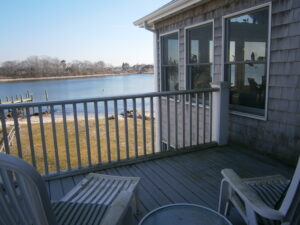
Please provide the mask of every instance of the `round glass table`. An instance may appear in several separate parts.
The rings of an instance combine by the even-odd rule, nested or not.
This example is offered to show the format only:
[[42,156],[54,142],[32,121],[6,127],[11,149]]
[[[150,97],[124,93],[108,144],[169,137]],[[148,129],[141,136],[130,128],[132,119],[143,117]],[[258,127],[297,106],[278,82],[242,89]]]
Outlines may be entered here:
[[139,225],[232,225],[230,221],[222,215],[213,210],[200,205],[192,204],[170,204],[172,205],[167,205],[156,209],[150,212],[140,221]]

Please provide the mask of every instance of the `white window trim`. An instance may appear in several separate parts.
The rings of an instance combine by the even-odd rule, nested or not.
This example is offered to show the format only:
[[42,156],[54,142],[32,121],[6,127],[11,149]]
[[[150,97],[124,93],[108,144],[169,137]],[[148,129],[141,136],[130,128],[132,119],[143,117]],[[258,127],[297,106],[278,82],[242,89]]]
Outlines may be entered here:
[[[214,23],[214,19],[210,19],[210,20],[203,21],[195,24],[193,24],[184,28],[184,86],[186,91],[187,89],[187,62],[186,64],[187,56],[187,30],[211,23],[212,23],[212,32],[213,50],[212,67],[212,73],[213,75],[212,80],[214,77],[214,66],[215,58],[214,60],[215,54],[215,48],[214,43],[215,45],[214,27],[215,29]],[[194,102],[193,104],[195,104]]]
[[[170,31],[159,35],[159,45],[160,55],[159,62],[160,70],[159,68],[160,74],[160,90],[158,91],[162,92],[162,60],[162,50],[163,52],[161,38],[168,35],[177,33],[178,37],[178,58],[179,56],[178,63],[178,82],[180,82],[180,70],[179,72],[180,64],[180,31],[179,29],[175,29],[177,30]],[[180,86],[178,83],[178,87],[180,90],[179,86]]]
[[272,9],[272,4],[273,3],[270,2],[266,3],[249,8],[236,12],[226,15],[222,17],[222,47],[221,58],[222,62],[221,75],[221,80],[224,81],[225,69],[225,20],[228,18],[246,13],[259,9],[266,7],[268,7],[269,12],[268,37],[268,42],[267,59],[267,63],[266,61],[267,66],[266,73],[267,78],[266,81],[266,94],[265,107],[264,116],[261,116],[249,113],[240,112],[235,110],[230,110],[230,114],[237,115],[250,118],[266,121],[268,117],[267,112],[268,114],[268,110],[269,88],[269,81],[270,59],[271,39]]

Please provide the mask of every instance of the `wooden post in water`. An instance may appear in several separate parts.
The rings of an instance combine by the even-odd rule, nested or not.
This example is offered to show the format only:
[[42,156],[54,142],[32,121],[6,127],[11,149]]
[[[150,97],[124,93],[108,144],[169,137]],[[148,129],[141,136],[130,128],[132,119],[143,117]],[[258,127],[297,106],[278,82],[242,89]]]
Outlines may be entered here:
[[[36,113],[35,112],[35,107],[33,105],[32,110],[32,114]],[[33,102],[33,95],[31,95],[31,98]],[[29,92],[28,91],[28,93],[29,93]]]
[[[46,89],[45,91],[45,96],[47,102],[48,100],[48,94]],[[49,112],[49,106],[47,106],[47,112]]]
[[48,100],[48,94],[46,90],[45,91],[45,96],[47,102]]

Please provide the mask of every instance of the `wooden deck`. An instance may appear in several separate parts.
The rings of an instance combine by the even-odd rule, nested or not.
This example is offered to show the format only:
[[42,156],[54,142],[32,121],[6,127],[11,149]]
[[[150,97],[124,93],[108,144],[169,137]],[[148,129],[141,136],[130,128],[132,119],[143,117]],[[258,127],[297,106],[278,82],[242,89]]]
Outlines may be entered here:
[[[279,173],[288,178],[292,176],[293,170],[267,157],[238,146],[228,146],[226,147],[218,147],[191,153],[139,163],[133,165],[125,166],[99,171],[99,173],[114,175],[129,176],[137,176],[142,178],[139,187],[141,215],[139,215],[136,222],[142,218],[149,211],[163,205],[183,202],[194,203],[206,206],[216,210],[217,209],[220,183],[222,177],[220,173],[221,169],[226,168],[233,168],[241,177],[248,177],[268,175]],[[84,175],[80,175],[61,179],[58,179],[47,182],[47,186],[52,200],[60,199],[64,195],[76,184],[82,179]],[[230,218],[234,225],[243,224],[242,220],[234,211]]]

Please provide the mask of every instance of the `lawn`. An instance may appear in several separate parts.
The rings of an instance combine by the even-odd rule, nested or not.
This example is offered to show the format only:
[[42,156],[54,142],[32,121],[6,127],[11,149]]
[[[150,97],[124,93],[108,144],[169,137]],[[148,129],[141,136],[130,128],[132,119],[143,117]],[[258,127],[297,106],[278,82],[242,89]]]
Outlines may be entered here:
[[[45,173],[43,150],[41,131],[39,123],[33,123],[32,127],[34,150],[34,154],[36,161],[36,168],[41,173]],[[49,171],[50,172],[56,171],[56,162],[53,137],[52,124],[51,122],[44,122],[45,141],[45,145],[48,163]],[[61,170],[67,169],[67,164],[66,143],[64,133],[64,127],[62,122],[56,122],[56,130],[58,151],[59,161],[59,165]],[[71,168],[78,168],[78,157],[76,145],[76,138],[74,121],[67,121],[68,141],[70,156]],[[88,166],[88,156],[86,136],[85,121],[83,120],[78,120],[81,166]],[[94,119],[89,119],[89,133],[91,160],[92,164],[99,164],[98,158],[99,156],[97,146],[96,125]],[[32,161],[32,157],[29,139],[27,124],[21,124],[20,126],[22,153],[25,160],[31,163]],[[108,162],[108,154],[106,138],[105,121],[104,119],[99,119],[100,141],[101,151],[101,159],[103,163]],[[117,154],[115,128],[115,120],[109,120],[110,148],[110,152],[111,160],[117,160]],[[125,127],[123,119],[119,119],[118,125],[119,129],[120,157],[122,159],[126,159]],[[133,118],[128,118],[129,153],[130,158],[135,156],[134,139]],[[138,150],[138,154],[143,155],[143,137],[142,120],[137,118]],[[151,120],[146,120],[146,144],[147,154],[152,152],[151,141]],[[18,155],[16,141],[14,140],[11,150],[11,154]]]

